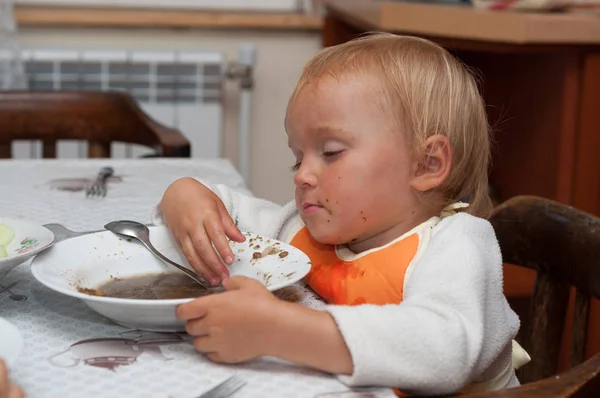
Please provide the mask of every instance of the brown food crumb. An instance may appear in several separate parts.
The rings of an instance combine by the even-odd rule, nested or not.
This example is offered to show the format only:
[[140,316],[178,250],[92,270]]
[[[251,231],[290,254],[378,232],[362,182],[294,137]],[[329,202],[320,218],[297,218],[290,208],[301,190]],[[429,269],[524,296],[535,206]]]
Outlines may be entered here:
[[268,255],[272,255],[278,253],[278,249],[274,248],[276,247],[269,246],[263,250],[262,255],[263,257]]
[[288,256],[290,254],[286,251],[283,251],[279,253],[279,257],[282,258],[284,258]]
[[271,246],[267,246],[262,252],[254,252],[252,256],[252,260],[257,260],[265,257],[270,255],[274,255],[280,253],[281,249],[276,247],[275,245]]
[[258,245],[256,245],[252,248],[257,250],[260,249],[260,246]]

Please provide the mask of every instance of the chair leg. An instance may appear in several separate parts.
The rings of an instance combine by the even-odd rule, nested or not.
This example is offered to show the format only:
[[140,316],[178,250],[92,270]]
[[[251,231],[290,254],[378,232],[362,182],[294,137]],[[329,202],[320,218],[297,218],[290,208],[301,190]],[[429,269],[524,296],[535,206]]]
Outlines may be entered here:
[[54,140],[44,140],[43,143],[43,158],[56,158],[56,141]]
[[90,158],[110,158],[111,156],[110,144],[106,144],[95,142],[89,141],[88,156]]
[[0,144],[0,159],[9,159],[13,156],[12,155],[11,143],[7,143],[5,144]]

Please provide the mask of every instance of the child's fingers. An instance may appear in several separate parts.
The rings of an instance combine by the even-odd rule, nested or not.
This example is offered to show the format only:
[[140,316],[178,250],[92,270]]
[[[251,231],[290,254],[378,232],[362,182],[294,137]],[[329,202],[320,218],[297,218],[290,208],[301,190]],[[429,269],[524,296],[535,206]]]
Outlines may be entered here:
[[211,338],[208,336],[202,336],[194,338],[193,344],[196,351],[202,353],[206,353],[206,354],[214,352],[214,350]]
[[235,290],[239,290],[243,288],[250,288],[256,285],[263,286],[262,284],[254,279],[242,276],[237,276],[230,278],[223,282],[223,286],[227,291]]
[[24,392],[21,388],[14,384],[10,384],[9,386],[7,398],[24,398]]
[[208,281],[212,285],[218,285],[219,280],[216,274],[214,274],[211,270],[201,259],[196,252],[196,250],[191,238],[189,236],[185,236],[180,242],[181,247],[184,254],[188,261],[192,267],[197,273]]
[[226,235],[232,240],[238,242],[245,242],[245,237],[235,224],[234,220],[231,217],[224,206],[220,204],[219,211],[221,218],[222,223],[225,229]]
[[[225,234],[225,230],[220,219],[213,219],[205,222],[206,231],[209,239],[214,245],[216,251],[226,264],[230,265],[234,262],[233,253],[228,240]],[[213,268],[213,271],[218,271],[220,275],[227,277],[230,275],[226,267],[224,267],[220,261],[218,262],[220,263],[213,265],[219,269]]]
[[[229,246],[229,244],[223,232],[218,232],[214,226],[218,222],[206,220],[202,227],[193,232],[192,237],[192,241],[196,252],[202,261],[219,280],[226,279],[229,277],[229,273],[226,267],[217,254],[213,245],[214,239],[216,239],[221,247],[224,245]],[[227,256],[231,257],[232,253]]]
[[210,352],[206,354],[207,358],[213,362],[218,363],[226,363],[226,361],[224,361],[220,354],[216,352]]
[[176,316],[178,319],[185,320],[197,319],[205,317],[207,315],[208,311],[207,305],[205,304],[207,297],[201,297],[186,303],[179,305],[176,310]]
[[8,371],[6,366],[3,360],[0,357],[0,397],[2,397],[2,395],[3,391],[7,390],[8,386]]
[[0,357],[0,397],[5,398],[24,398],[24,393],[22,389],[16,385],[11,383],[8,378],[8,370],[6,365],[4,361]]
[[200,336],[208,336],[209,328],[203,317],[198,319],[189,319],[186,323],[186,332],[191,336],[199,337]]

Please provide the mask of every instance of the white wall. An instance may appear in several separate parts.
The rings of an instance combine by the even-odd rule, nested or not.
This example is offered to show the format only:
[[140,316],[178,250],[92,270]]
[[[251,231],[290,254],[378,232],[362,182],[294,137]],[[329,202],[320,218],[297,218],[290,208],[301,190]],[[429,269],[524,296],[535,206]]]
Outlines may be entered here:
[[[148,49],[162,50],[167,49],[194,50],[201,49],[223,51],[229,59],[237,59],[238,44],[245,41],[254,42],[257,48],[257,57],[251,128],[250,177],[249,186],[256,195],[280,203],[285,203],[293,198],[293,189],[292,175],[288,168],[293,164],[293,157],[287,147],[287,139],[284,131],[283,122],[288,97],[306,60],[320,47],[320,32],[227,30],[89,29],[41,29],[22,28],[20,34],[22,47]],[[237,123],[238,107],[237,82],[228,82],[225,106],[225,126],[223,155],[237,164]]]

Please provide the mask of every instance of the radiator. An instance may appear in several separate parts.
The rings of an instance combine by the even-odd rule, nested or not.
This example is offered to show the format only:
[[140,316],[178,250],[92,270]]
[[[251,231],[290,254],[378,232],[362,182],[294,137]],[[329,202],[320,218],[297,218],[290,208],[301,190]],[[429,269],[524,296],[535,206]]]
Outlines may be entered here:
[[[191,141],[192,157],[212,158],[221,156],[223,121],[222,97],[226,62],[224,55],[218,52],[190,52],[126,51],[25,49],[21,51],[30,90],[61,90],[96,91],[117,90],[130,93],[143,110],[151,117],[162,124],[179,129]],[[80,142],[58,141],[57,156],[61,158],[87,157],[87,143]],[[14,141],[13,148],[13,158],[41,158],[41,142]],[[149,149],[140,146],[113,143],[112,156],[116,158],[136,157],[149,153]]]

